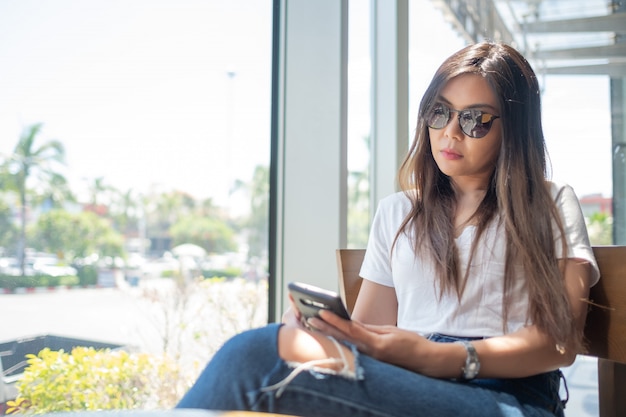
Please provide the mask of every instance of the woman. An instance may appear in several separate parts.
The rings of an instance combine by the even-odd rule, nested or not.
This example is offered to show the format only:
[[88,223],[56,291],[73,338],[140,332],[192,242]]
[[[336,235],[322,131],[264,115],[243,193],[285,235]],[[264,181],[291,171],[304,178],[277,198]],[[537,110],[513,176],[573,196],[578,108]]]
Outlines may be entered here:
[[582,336],[589,288],[600,278],[577,199],[571,188],[546,181],[546,155],[541,123],[539,85],[530,65],[515,49],[502,44],[486,42],[464,48],[447,59],[437,71],[420,104],[415,140],[398,176],[403,191],[382,200],[374,219],[361,274],[364,279],[350,322],[326,311],[305,323],[318,330],[312,332],[300,324],[300,315],[292,308],[285,316],[283,326],[273,325],[236,336],[219,351],[179,406],[216,409],[248,409],[309,416],[489,416],[493,415],[562,416],[564,406],[559,397],[560,367],[570,365],[584,348]]

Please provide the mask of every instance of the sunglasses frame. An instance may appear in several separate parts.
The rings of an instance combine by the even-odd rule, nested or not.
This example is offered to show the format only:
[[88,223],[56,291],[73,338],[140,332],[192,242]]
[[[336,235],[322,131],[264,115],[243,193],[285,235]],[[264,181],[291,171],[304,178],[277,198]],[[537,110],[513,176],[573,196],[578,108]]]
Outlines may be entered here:
[[[426,113],[425,117],[426,125],[430,128],[438,130],[445,128],[450,122],[452,118],[452,113],[457,113],[456,119],[457,118],[461,131],[467,136],[471,138],[478,139],[485,137],[490,131],[494,120],[495,120],[501,117],[493,114],[476,109],[465,109],[459,110],[451,108],[442,103],[437,103]],[[474,112],[481,112],[479,117],[490,116],[490,119],[486,122],[481,122],[482,125],[487,125],[487,129],[484,135],[478,136],[473,135],[465,131],[461,121],[461,115]],[[438,107],[446,109],[448,113],[447,118],[443,126],[439,127],[431,126],[429,120],[433,110]],[[475,122],[477,118],[471,118]]]

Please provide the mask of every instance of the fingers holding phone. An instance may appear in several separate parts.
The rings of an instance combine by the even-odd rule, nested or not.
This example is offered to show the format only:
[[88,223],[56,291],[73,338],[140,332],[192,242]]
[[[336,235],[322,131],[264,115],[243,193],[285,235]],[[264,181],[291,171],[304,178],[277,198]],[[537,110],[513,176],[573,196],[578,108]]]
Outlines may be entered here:
[[306,327],[311,328],[308,322],[309,318],[319,318],[319,310],[327,310],[332,312],[345,320],[350,320],[350,316],[345,307],[341,298],[337,293],[307,284],[294,282],[288,284],[291,305],[299,314],[300,320]]

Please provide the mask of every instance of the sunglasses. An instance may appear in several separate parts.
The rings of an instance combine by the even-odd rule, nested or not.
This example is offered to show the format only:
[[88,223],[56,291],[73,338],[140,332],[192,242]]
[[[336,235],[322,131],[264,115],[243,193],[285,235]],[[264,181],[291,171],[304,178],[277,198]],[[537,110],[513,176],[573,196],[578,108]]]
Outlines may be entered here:
[[474,138],[481,138],[488,134],[495,119],[500,118],[500,116],[496,116],[477,109],[454,110],[440,103],[433,106],[426,114],[426,123],[428,127],[435,129],[441,129],[448,125],[451,118],[451,113],[456,112],[458,116],[459,125],[463,133],[469,137]]

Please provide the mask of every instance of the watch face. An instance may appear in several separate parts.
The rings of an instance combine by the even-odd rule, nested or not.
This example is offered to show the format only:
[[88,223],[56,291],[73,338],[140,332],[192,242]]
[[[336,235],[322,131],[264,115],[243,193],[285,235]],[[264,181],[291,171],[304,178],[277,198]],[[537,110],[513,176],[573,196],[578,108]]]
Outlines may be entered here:
[[470,361],[466,366],[464,371],[465,375],[464,375],[466,379],[470,379],[475,378],[479,371],[480,366],[478,362]]

